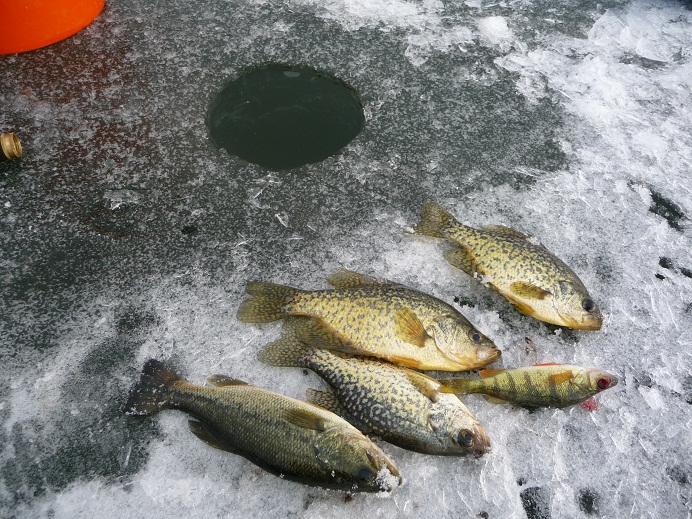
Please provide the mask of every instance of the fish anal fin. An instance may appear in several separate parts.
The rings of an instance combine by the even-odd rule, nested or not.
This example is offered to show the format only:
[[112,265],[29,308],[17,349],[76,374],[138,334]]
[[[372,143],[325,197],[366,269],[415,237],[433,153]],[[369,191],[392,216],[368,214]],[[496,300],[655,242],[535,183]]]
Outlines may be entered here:
[[339,411],[342,407],[335,392],[331,389],[322,391],[309,388],[306,393],[306,400],[313,404],[335,413],[339,415]]
[[506,226],[500,225],[484,226],[483,230],[497,235],[522,239],[527,239],[531,238],[531,236]]
[[401,309],[396,313],[395,320],[396,331],[399,338],[404,341],[421,347],[425,346],[426,342],[430,337],[422,323],[416,314],[411,309]]
[[249,385],[248,383],[234,378],[223,375],[216,374],[208,378],[207,381],[211,384],[218,387],[235,386]]
[[409,358],[395,355],[396,356],[388,356],[387,359],[393,363],[410,368],[419,368],[421,364],[421,361],[414,359]]
[[568,370],[566,371],[554,374],[549,377],[550,380],[554,381],[556,385],[558,385],[563,383],[573,378],[573,375],[571,371]]
[[284,321],[283,332],[283,336],[276,340],[264,346],[257,355],[258,360],[264,363],[272,366],[289,367],[303,367],[304,363],[302,359],[311,349],[309,345],[304,344],[297,336],[296,329],[302,320],[309,319],[304,317],[289,317]]
[[483,378],[487,378],[495,376],[502,373],[506,371],[507,370],[490,368],[479,371],[479,375]]
[[509,287],[512,293],[517,296],[528,299],[542,300],[552,295],[551,292],[528,282],[520,281],[514,281]]
[[448,263],[469,275],[472,276],[477,272],[477,266],[467,251],[464,247],[459,247],[448,250],[443,254]]
[[313,411],[308,409],[289,409],[284,412],[284,419],[294,425],[307,429],[311,429],[317,431],[323,431],[327,428],[324,420]]
[[483,395],[486,400],[492,403],[497,404],[506,404],[511,403],[508,401],[494,396],[488,395]]
[[235,452],[234,448],[229,444],[217,435],[203,422],[196,420],[189,420],[188,422],[191,432],[201,440],[215,448],[226,451]]

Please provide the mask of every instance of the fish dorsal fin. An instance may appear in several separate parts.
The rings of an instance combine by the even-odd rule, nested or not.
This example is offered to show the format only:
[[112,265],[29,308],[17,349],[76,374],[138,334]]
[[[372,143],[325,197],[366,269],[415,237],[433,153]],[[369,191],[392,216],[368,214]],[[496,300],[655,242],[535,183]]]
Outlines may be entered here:
[[409,369],[402,370],[411,384],[422,394],[434,403],[438,402],[439,396],[440,383],[434,379],[423,374]]
[[485,227],[484,226],[484,230],[491,233],[502,236],[517,238],[522,239],[529,239],[531,236],[506,226],[500,225],[494,225]]
[[555,363],[538,363],[540,364],[536,364],[532,365],[535,367],[548,366],[557,366],[561,364]]
[[510,284],[510,291],[517,296],[529,299],[543,300],[552,295],[550,291],[541,288],[528,282],[521,281],[517,281]]
[[554,374],[548,377],[548,379],[554,381],[556,385],[561,384],[573,378],[573,373],[569,370]]
[[486,369],[479,371],[479,375],[483,378],[487,378],[495,376],[505,372],[506,370],[502,369],[498,369],[488,368],[490,369]]
[[326,281],[336,289],[342,289],[369,286],[386,286],[397,285],[393,282],[385,279],[380,279],[346,269],[341,269],[330,276]]
[[402,340],[409,343],[414,344],[420,347],[424,347],[427,339],[430,337],[422,323],[416,314],[411,309],[402,309],[396,312],[395,320],[395,324],[397,336]]
[[201,440],[215,448],[226,451],[235,452],[232,446],[222,439],[217,436],[212,429],[211,429],[203,422],[196,420],[189,420],[188,422],[191,432]]
[[[311,429],[317,431],[323,431],[327,429],[324,419],[315,413],[315,411],[308,409],[287,409],[284,414],[284,419],[294,425],[307,429]],[[318,409],[315,405],[315,409]]]
[[472,276],[477,272],[477,266],[464,247],[460,247],[449,250],[444,253],[444,256],[448,263],[469,275]]
[[213,385],[218,387],[250,385],[248,383],[243,381],[226,376],[216,374],[218,375],[213,375],[207,379],[209,383]]

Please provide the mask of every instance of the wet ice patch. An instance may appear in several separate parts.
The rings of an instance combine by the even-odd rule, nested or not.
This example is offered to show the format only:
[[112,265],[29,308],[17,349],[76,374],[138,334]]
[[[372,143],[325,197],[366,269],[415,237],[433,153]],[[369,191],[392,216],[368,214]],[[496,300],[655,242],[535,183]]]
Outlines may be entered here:
[[500,16],[494,16],[480,19],[477,23],[481,39],[485,40],[492,45],[496,45],[504,50],[508,50],[514,35],[509,27],[505,18]]

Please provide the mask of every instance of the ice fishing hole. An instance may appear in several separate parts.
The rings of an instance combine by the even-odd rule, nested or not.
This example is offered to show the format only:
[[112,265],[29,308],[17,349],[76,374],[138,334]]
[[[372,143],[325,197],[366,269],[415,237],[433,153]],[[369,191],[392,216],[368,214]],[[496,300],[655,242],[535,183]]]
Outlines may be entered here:
[[209,108],[208,123],[211,138],[216,145],[245,160],[273,170],[283,170],[321,161],[335,154],[355,138],[364,126],[363,108],[356,91],[343,81],[328,74],[305,67],[276,64],[270,64],[252,69],[226,84],[213,100]]

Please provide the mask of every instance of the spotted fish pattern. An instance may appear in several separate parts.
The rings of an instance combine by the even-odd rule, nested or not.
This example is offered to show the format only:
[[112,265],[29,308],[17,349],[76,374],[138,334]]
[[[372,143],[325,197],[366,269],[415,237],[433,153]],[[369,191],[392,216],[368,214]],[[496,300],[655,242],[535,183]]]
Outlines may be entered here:
[[418,234],[447,239],[458,246],[444,254],[448,262],[503,295],[520,311],[537,319],[550,323],[581,330],[599,330],[603,324],[600,310],[577,275],[563,262],[530,236],[505,226],[494,226],[478,229],[461,224],[449,213],[436,203],[426,202],[423,207],[420,222],[412,229]]

